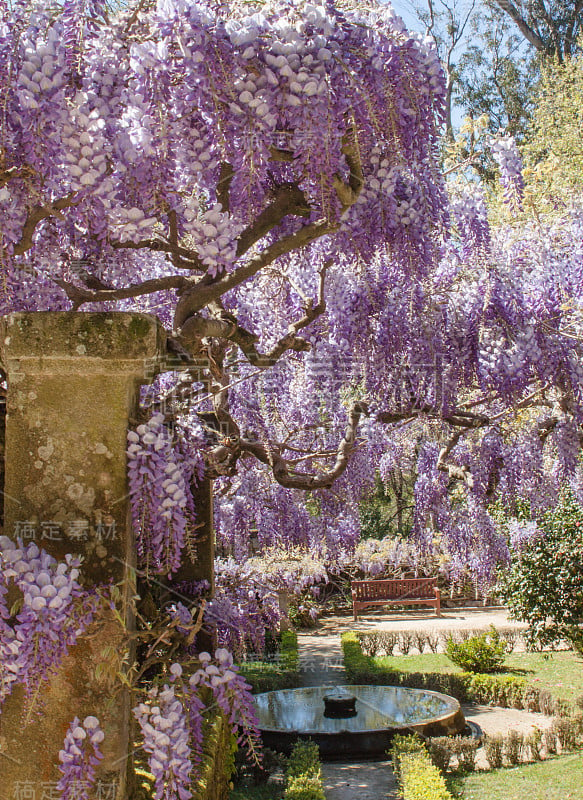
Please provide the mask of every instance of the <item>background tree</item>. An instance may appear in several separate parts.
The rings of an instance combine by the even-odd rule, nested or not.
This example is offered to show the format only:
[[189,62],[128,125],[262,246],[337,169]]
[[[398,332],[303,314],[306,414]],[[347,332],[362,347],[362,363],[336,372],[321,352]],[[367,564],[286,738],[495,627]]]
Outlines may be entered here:
[[583,518],[580,504],[575,502],[572,497],[563,497],[559,505],[553,510],[544,515],[538,526],[524,534],[527,526],[514,523],[511,529],[515,547],[512,563],[501,583],[502,593],[513,617],[529,624],[529,636],[532,642],[542,646],[554,645],[564,638],[579,650],[583,650]]
[[519,139],[523,137],[528,126],[534,100],[533,96],[540,76],[541,57],[528,46],[501,9],[493,4],[482,4],[472,18],[464,48],[459,58],[454,98],[464,113],[475,119],[483,115],[487,115],[489,130],[493,133],[503,130]]
[[491,6],[495,4],[512,20],[522,35],[537,52],[548,57],[555,57],[559,63],[576,52],[578,38],[583,28],[583,0],[519,0],[515,2],[508,0],[486,0]]

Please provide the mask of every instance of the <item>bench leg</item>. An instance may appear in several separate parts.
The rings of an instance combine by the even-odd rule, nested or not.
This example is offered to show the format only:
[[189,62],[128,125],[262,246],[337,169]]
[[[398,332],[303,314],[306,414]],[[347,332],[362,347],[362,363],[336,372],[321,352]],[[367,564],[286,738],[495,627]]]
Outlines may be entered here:
[[357,611],[356,606],[353,602],[353,613],[354,621],[357,622]]
[[435,588],[436,601],[435,602],[436,616],[441,616],[440,590],[437,588]]

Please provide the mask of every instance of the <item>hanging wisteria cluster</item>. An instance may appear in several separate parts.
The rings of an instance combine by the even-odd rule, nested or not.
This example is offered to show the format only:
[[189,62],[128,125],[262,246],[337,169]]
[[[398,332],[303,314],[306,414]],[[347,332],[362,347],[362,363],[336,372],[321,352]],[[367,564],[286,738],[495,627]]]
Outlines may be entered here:
[[522,206],[524,183],[522,175],[523,164],[514,137],[507,135],[493,140],[491,144],[492,156],[499,166],[501,183],[504,189],[504,200],[513,210],[520,210]]
[[[92,621],[101,600],[94,589],[90,593],[78,583],[80,561],[70,555],[61,563],[33,543],[14,542],[5,536],[0,536],[0,706],[17,683],[23,686],[29,702],[33,708],[42,696],[42,687],[60,664],[70,648],[87,629]],[[8,597],[14,605],[9,608]]]
[[[205,714],[210,719],[210,709],[216,705],[228,721],[238,740],[256,760],[260,757],[258,724],[249,685],[241,677],[229,651],[218,648],[213,659],[207,651],[199,654],[200,667],[187,678],[180,663],[174,663],[169,668],[170,682],[150,690],[145,701],[137,705],[133,711],[141,729],[144,750],[149,754],[148,764],[155,780],[155,800],[188,800],[192,795],[191,789],[198,776],[198,766],[202,752]],[[204,690],[208,691],[213,702],[203,701]]]
[[128,472],[133,526],[137,539],[137,545],[141,566],[148,572],[171,574],[179,568],[182,551],[189,536],[193,541],[196,513],[193,502],[191,487],[201,480],[204,468],[201,450],[203,439],[200,427],[194,422],[189,428],[165,425],[164,413],[154,413],[147,422],[128,432]]
[[70,725],[64,740],[63,749],[59,752],[60,770],[63,774],[56,788],[60,791],[62,800],[89,800],[93,795],[92,789],[95,782],[96,772],[95,768],[103,758],[100,748],[105,736],[97,718],[93,716],[88,716],[82,722],[76,717]]

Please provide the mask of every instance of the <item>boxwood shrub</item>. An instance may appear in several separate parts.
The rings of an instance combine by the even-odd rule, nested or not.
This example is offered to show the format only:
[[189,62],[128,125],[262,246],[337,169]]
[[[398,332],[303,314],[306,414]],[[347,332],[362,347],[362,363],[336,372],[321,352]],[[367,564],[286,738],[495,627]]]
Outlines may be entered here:
[[439,770],[433,763],[423,743],[417,736],[396,736],[390,753],[396,775],[400,785],[400,792],[403,800],[453,800],[452,796],[448,790],[444,779]]

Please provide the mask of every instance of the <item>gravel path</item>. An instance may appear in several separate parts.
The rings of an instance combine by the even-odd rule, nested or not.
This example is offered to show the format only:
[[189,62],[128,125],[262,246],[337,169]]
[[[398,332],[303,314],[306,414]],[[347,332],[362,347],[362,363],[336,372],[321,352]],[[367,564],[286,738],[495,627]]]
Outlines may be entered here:
[[372,762],[347,763],[343,762],[323,763],[322,772],[326,800],[395,800],[399,797],[397,789],[397,783],[389,761],[376,761]]

